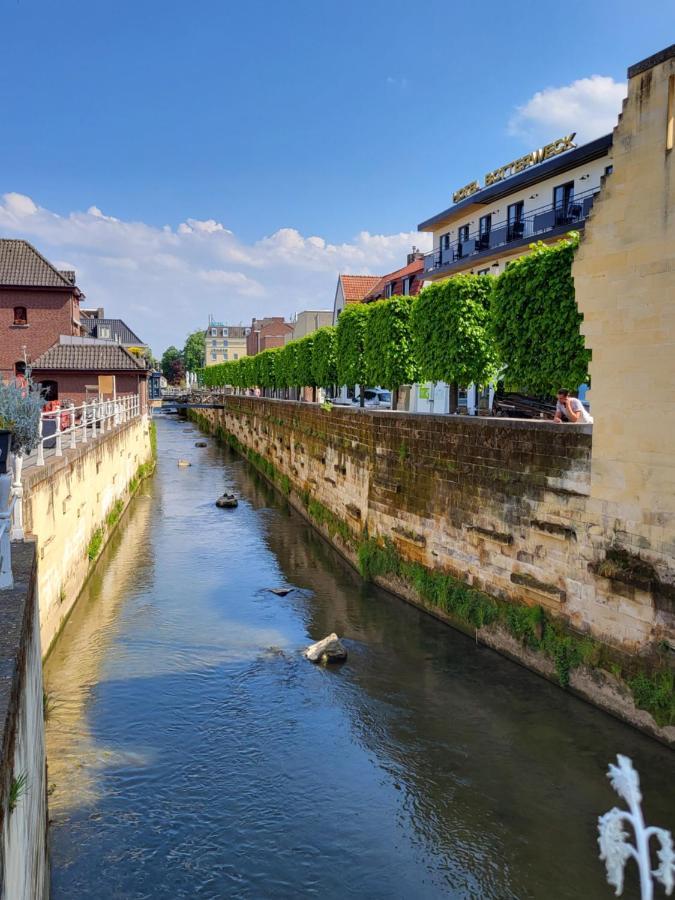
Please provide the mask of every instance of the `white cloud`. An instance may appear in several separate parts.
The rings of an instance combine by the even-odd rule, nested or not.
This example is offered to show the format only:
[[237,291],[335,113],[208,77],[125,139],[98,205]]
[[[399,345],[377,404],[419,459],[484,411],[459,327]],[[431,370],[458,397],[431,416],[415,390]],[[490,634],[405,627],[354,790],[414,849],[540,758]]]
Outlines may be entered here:
[[252,316],[289,315],[304,308],[332,308],[337,273],[383,274],[402,266],[413,243],[428,249],[428,236],[410,232],[378,236],[363,230],[351,241],[333,245],[320,235],[305,237],[295,228],[285,227],[252,243],[245,243],[215,219],[199,220],[187,217],[176,227],[159,227],[109,216],[96,206],[62,216],[38,205],[28,196],[10,192],[0,199],[0,236],[29,239],[49,260],[69,260],[68,268],[74,268],[87,305],[105,307],[107,315],[121,317],[150,344],[157,355],[171,343],[181,346],[187,333],[206,324],[209,313],[232,324],[250,322]]
[[536,93],[524,104],[517,108],[509,123],[508,130],[510,134],[532,142],[544,143],[559,136],[573,132],[577,132],[577,141],[585,142],[612,131],[617,122],[623,99],[626,95],[626,84],[607,76],[594,75],[561,87],[549,87]]

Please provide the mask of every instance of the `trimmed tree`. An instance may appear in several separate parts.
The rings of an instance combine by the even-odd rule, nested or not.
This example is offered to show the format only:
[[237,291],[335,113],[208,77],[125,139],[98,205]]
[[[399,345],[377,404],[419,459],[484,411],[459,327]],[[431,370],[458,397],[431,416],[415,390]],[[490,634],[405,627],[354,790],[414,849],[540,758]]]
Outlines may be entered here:
[[419,374],[422,380],[467,386],[472,383],[486,385],[498,372],[496,349],[491,328],[490,302],[495,279],[487,274],[482,276],[465,274],[432,284],[421,291],[414,306],[412,316],[415,357],[419,365]]
[[191,333],[186,339],[182,355],[184,364],[186,371],[195,372],[205,366],[205,355],[204,330]]
[[365,335],[364,350],[365,364],[368,381],[374,385],[380,385],[396,393],[402,384],[411,384],[416,380],[418,369],[414,355],[411,316],[415,298],[408,296],[395,296],[372,304]]
[[313,373],[313,360],[314,334],[312,333],[304,337],[293,342],[296,346],[296,376],[298,383],[296,386],[300,388],[309,387],[314,388],[316,386]]
[[553,395],[561,386],[573,390],[589,380],[590,351],[586,349],[579,329],[582,318],[577,307],[572,274],[572,264],[579,237],[574,233],[554,245],[535,244],[531,253],[514,260],[496,280],[492,301],[492,323],[494,338],[499,354],[506,365],[507,385],[539,395]]
[[[347,307],[340,314],[337,324],[337,365],[338,383],[346,386],[359,385],[364,389],[367,384],[368,377],[365,363],[364,350],[368,318],[371,311],[371,305],[358,303]],[[364,406],[364,391],[361,389],[361,405]]]
[[312,372],[315,384],[323,388],[327,388],[337,383],[337,328],[332,326],[326,326],[317,330],[314,334],[314,340],[312,360]]

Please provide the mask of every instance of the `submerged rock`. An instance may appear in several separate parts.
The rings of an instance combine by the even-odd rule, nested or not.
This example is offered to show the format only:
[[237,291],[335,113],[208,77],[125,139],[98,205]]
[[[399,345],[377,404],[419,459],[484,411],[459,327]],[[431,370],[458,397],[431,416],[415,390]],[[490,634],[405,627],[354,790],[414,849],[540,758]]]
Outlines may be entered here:
[[238,501],[236,497],[232,494],[224,494],[216,500],[216,506],[220,508],[236,508],[238,505]]
[[330,663],[341,662],[347,659],[347,651],[335,632],[325,638],[307,647],[304,652],[304,656],[309,660],[315,663],[329,664]]
[[284,597],[290,593],[294,588],[270,588],[269,591],[278,596]]
[[179,467],[189,467],[193,464],[191,462],[185,459],[179,459],[177,463]]
[[195,443],[195,447],[200,448],[204,448],[208,446],[207,442],[203,441],[199,441]]

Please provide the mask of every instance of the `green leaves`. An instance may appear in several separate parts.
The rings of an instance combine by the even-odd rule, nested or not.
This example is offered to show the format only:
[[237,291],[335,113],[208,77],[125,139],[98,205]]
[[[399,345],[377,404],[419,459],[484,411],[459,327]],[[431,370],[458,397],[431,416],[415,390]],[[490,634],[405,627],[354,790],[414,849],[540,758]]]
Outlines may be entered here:
[[337,324],[337,366],[338,384],[345,385],[366,384],[368,380],[364,354],[366,331],[369,317],[372,307],[364,304],[355,304],[345,308],[340,314]]
[[572,271],[572,263],[579,236],[573,233],[569,238],[551,246],[538,243],[530,253],[515,260],[496,281],[491,308],[492,328],[497,349],[507,366],[506,375],[508,383],[535,394],[550,395],[563,386],[572,389],[589,380],[588,370],[590,357],[579,329],[582,318],[576,304]]
[[492,276],[460,275],[435,283],[422,290],[413,309],[412,330],[414,338],[414,353],[419,365],[421,380],[448,382],[466,386],[472,383],[485,384],[497,374],[497,358],[495,345],[490,329],[490,301],[494,280]]
[[326,327],[274,350],[265,351],[257,356],[205,368],[201,376],[206,386],[231,385],[239,387],[279,388],[339,385],[380,385],[392,390],[419,380],[438,381],[463,385],[488,383],[505,364],[508,383],[535,394],[554,394],[559,387],[574,388],[588,380],[589,354],[579,330],[581,317],[576,306],[571,268],[579,236],[573,235],[553,246],[535,245],[531,252],[513,261],[500,277],[459,275],[424,288],[418,297],[394,297],[371,304],[355,304],[342,311],[336,327]]
[[365,334],[363,355],[365,364],[366,378],[361,383],[381,386],[395,391],[403,384],[411,384],[416,381],[418,370],[417,363],[413,350],[413,337],[411,325],[411,315],[415,302],[414,298],[407,296],[397,296],[371,304]]

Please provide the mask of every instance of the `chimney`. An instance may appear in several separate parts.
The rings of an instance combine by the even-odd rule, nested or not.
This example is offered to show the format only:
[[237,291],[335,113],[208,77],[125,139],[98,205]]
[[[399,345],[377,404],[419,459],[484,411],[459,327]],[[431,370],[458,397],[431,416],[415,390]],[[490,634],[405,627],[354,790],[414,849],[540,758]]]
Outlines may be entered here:
[[412,252],[407,255],[407,266],[416,261],[424,259],[424,255],[423,252],[413,245]]
[[96,317],[101,319],[105,318],[105,315],[104,308],[99,307],[98,309],[97,307]]

